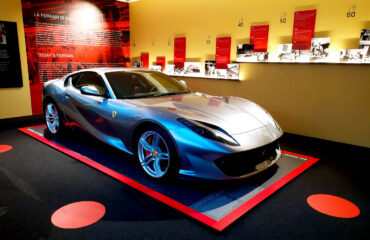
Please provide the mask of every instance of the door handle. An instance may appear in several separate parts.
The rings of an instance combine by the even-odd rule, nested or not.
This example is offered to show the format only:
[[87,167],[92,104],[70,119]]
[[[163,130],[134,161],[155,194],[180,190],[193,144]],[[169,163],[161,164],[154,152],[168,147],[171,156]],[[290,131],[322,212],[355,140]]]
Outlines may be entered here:
[[65,98],[65,100],[69,100],[70,99],[68,95],[66,95]]

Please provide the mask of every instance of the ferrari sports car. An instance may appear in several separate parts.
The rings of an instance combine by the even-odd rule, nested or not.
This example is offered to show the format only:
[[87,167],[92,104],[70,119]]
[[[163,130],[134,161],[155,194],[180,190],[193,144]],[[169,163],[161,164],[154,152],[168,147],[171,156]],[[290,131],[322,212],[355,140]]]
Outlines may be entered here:
[[256,174],[272,166],[281,156],[279,140],[283,133],[282,129],[266,110],[251,101],[236,97],[218,97],[192,91],[186,86],[185,82],[177,80],[160,72],[141,69],[123,68],[101,68],[83,70],[69,74],[64,77],[46,82],[43,88],[43,100],[44,114],[48,131],[53,135],[60,135],[68,128],[77,127],[82,129],[103,142],[134,156],[148,177],[162,180],[175,178],[181,175],[214,180],[241,179]]

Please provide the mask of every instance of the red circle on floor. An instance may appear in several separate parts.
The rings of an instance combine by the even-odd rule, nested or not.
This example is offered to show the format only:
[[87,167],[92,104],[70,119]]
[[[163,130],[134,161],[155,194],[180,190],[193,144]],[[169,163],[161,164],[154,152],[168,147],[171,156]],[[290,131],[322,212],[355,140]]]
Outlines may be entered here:
[[9,145],[0,145],[0,153],[6,152],[12,149],[13,147]]
[[336,196],[325,194],[314,194],[316,195],[312,195],[307,198],[307,203],[314,209],[324,214],[340,218],[352,218],[357,216],[361,213],[359,209],[356,205],[349,201],[345,199]]
[[68,229],[81,228],[92,224],[96,222],[101,219],[104,215],[106,211],[104,205],[97,202],[89,201],[80,201],[82,202],[77,202],[66,205],[60,208],[54,212],[51,218],[51,222],[56,226],[62,228]]

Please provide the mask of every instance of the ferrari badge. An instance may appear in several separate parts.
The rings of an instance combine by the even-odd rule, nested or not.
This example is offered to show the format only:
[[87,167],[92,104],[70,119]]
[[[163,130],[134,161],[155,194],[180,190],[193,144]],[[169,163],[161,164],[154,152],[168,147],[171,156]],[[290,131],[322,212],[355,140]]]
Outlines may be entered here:
[[112,116],[114,119],[117,114],[117,111],[115,110],[113,110],[112,115]]

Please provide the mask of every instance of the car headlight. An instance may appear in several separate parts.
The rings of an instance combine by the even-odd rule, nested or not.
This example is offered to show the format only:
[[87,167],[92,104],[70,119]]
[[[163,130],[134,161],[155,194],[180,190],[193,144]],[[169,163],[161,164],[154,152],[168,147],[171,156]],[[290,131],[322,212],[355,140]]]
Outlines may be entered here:
[[199,122],[182,118],[179,118],[178,121],[199,135],[209,139],[233,146],[239,146],[238,142],[225,132],[224,130],[220,129],[219,130],[205,125]]
[[277,127],[278,132],[279,130],[280,132],[281,128],[278,123],[274,120],[273,121],[274,122],[276,129]]
[[281,127],[279,125],[274,119],[269,112],[265,110],[265,113],[269,116],[270,120],[271,121],[272,121],[277,130],[280,131],[281,129]]
[[279,125],[271,115],[269,112],[268,112],[263,108],[259,106],[259,109],[260,107],[262,111],[263,110],[269,118],[269,121],[271,121],[279,132],[281,129]]

